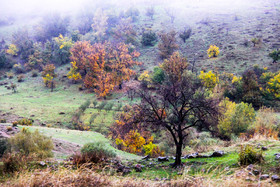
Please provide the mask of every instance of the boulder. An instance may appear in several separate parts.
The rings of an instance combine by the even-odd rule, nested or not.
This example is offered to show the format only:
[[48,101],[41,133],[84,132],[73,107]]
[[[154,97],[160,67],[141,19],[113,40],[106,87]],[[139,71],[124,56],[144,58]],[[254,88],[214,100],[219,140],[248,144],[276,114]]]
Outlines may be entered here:
[[280,177],[277,175],[272,175],[271,178],[271,180],[276,182],[280,182]]
[[142,157],[142,160],[147,160],[151,157],[149,155],[145,155],[147,156]]
[[140,164],[136,164],[134,167],[135,171],[138,172],[142,172],[142,166]]
[[158,161],[161,162],[169,161],[169,158],[167,157],[158,157]]
[[260,176],[260,180],[265,180],[269,178],[269,175],[268,174],[264,174]]
[[209,157],[221,157],[225,155],[224,151],[216,151],[212,153]]
[[253,172],[254,175],[259,175],[260,174],[259,170],[254,169]]
[[44,161],[42,161],[38,164],[43,167],[47,165],[46,164]]
[[195,153],[194,153],[187,155],[187,157],[188,159],[195,158],[199,155],[198,154],[197,152]]
[[280,153],[275,153],[274,156],[275,154],[275,158],[276,160],[280,160]]
[[268,148],[264,146],[260,149],[262,149],[264,151],[268,150]]

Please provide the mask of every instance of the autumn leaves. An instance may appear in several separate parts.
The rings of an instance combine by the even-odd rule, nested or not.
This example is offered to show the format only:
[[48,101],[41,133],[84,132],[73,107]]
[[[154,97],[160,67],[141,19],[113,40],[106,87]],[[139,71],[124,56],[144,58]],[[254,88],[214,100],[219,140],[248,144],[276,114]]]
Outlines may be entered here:
[[[114,90],[117,85],[121,90],[123,81],[129,80],[135,73],[131,68],[136,65],[140,65],[140,62],[135,61],[135,58],[139,57],[139,53],[135,51],[130,52],[127,45],[123,43],[116,44],[114,45],[108,42],[103,44],[97,43],[92,45],[87,41],[80,41],[75,44],[71,49],[71,53],[72,67],[69,73],[68,78],[73,79],[73,75],[78,74],[77,70],[81,73],[81,77],[86,87],[92,89],[97,93],[99,97],[105,97]],[[71,75],[71,71],[75,73]]]

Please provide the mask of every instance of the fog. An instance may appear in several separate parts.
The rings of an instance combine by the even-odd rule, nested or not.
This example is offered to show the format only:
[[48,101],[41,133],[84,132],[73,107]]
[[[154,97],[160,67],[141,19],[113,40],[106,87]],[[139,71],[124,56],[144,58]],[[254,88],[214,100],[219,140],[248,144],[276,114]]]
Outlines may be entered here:
[[107,6],[118,7],[124,8],[127,7],[133,7],[138,8],[138,6],[156,6],[184,8],[192,8],[192,10],[210,11],[223,13],[227,12],[229,13],[237,11],[245,10],[251,8],[257,8],[261,6],[266,6],[266,3],[276,1],[274,0],[183,0],[185,1],[179,0],[110,0],[112,1],[106,0],[46,0],[1,0],[0,9],[1,15],[31,15],[57,11],[60,12],[66,12],[71,13],[78,12],[81,8],[88,7],[103,6],[103,8]]

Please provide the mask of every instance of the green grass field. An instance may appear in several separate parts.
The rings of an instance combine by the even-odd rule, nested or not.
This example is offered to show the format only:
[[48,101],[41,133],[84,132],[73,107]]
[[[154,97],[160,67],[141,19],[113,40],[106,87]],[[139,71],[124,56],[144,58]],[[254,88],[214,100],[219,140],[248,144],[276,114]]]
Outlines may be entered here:
[[[108,149],[111,149],[116,152],[116,153],[120,158],[125,159],[131,160],[133,159],[137,160],[140,158],[139,156],[124,152],[116,149],[111,146],[109,140],[101,134],[96,132],[90,131],[83,131],[71,130],[54,128],[50,128],[33,126],[28,126],[30,127],[25,127],[33,131],[37,130],[45,135],[58,139],[64,140],[69,142],[78,144],[82,146],[83,145],[87,143],[100,141],[105,143]],[[21,129],[24,126],[20,126]]]

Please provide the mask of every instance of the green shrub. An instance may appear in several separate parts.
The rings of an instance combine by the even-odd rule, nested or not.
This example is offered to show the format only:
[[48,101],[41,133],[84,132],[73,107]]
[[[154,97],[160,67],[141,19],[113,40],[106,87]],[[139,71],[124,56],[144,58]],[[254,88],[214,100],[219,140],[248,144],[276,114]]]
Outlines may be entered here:
[[273,60],[273,63],[276,63],[279,59],[280,61],[280,49],[278,50],[273,50],[273,51],[269,53],[269,58],[270,56]]
[[155,67],[152,75],[152,81],[155,83],[161,84],[164,80],[165,79],[165,75],[163,70],[161,70],[163,69],[159,67]]
[[8,142],[6,138],[0,138],[0,158],[1,158],[7,149],[8,147]]
[[88,100],[84,102],[79,108],[79,110],[83,111],[83,112],[89,107],[90,103],[90,101]]
[[99,112],[103,109],[104,109],[105,105],[106,107],[107,101],[103,101],[95,108],[97,108]]
[[250,103],[250,105],[246,103],[240,102],[242,103],[237,104],[228,100],[229,99],[226,99],[220,103],[220,106],[222,111],[221,112],[223,115],[219,118],[218,127],[219,131],[222,136],[226,138],[230,138],[233,135],[240,135],[240,133],[245,133],[250,125],[254,122],[255,118],[255,113],[254,109]]
[[112,110],[113,106],[114,106],[113,102],[108,102],[104,107],[104,108],[107,112],[111,110]]
[[35,132],[31,132],[27,129],[23,128],[20,133],[17,134],[13,137],[9,139],[9,142],[11,146],[11,151],[19,153],[25,156],[32,156],[32,158],[41,158],[39,159],[50,157],[53,155],[52,151],[53,147],[53,143],[50,137],[48,137],[42,134],[37,130]]
[[248,145],[247,144],[244,148],[242,145],[241,150],[239,154],[239,159],[240,165],[247,165],[251,164],[258,163],[262,162],[264,160],[261,150],[260,152],[255,150],[252,146]]
[[157,38],[156,33],[155,33],[151,31],[147,32],[144,32],[142,35],[141,44],[144,46],[154,46],[156,44],[157,40]]
[[183,40],[184,44],[186,40],[190,37],[192,29],[191,31],[191,28],[188,29],[185,29],[181,34],[180,32],[179,37]]
[[7,60],[4,50],[3,50],[1,51],[0,52],[0,69],[4,68],[6,66]]
[[112,150],[110,149],[106,149],[106,147],[105,143],[101,142],[96,142],[92,143],[88,143],[83,146],[81,150],[81,155],[75,155],[74,158],[74,163],[77,164],[81,164],[90,162],[97,163],[107,160],[107,159],[116,157],[116,153]]
[[32,122],[33,124],[32,120],[26,119],[28,118],[24,118],[18,121],[17,122],[18,125],[27,126],[32,126]]

